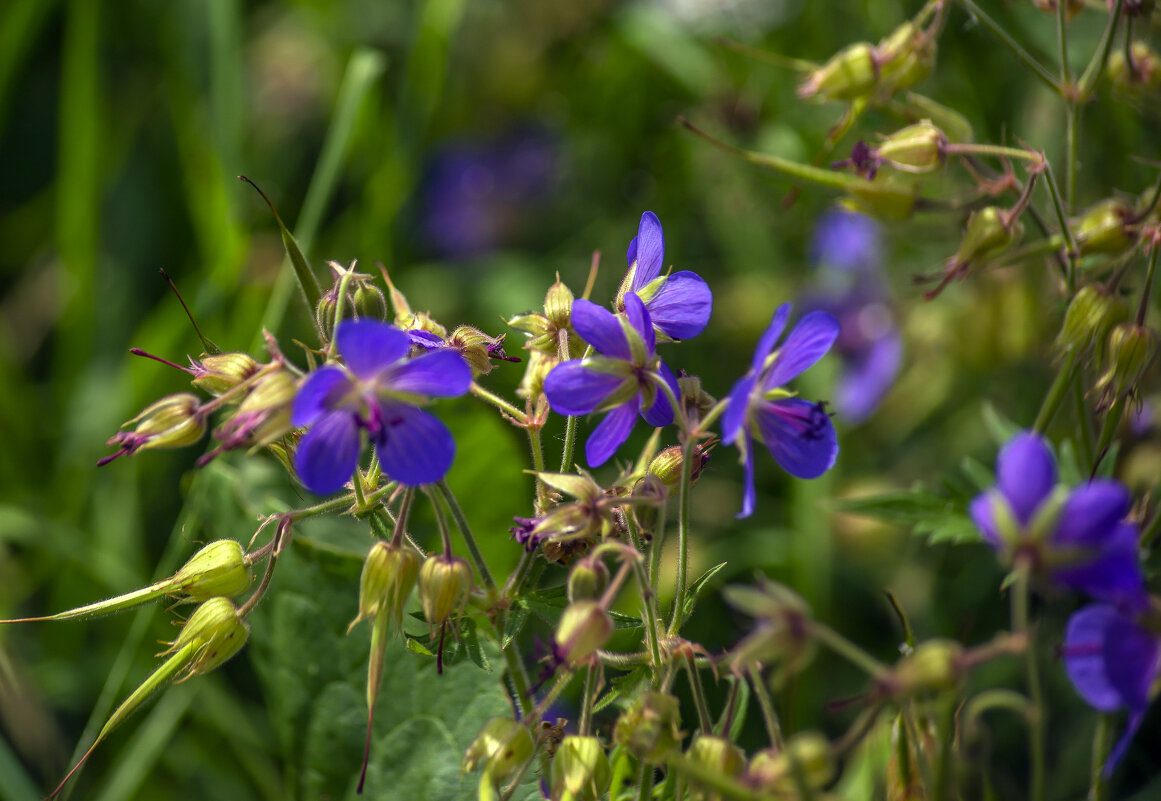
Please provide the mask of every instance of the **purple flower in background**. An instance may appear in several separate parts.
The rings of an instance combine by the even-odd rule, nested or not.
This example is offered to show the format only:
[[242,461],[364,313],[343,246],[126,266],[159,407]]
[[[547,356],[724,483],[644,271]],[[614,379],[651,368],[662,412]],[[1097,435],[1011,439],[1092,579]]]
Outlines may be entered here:
[[427,240],[443,256],[460,259],[471,258],[490,251],[509,237],[526,215],[527,207],[549,193],[555,180],[559,156],[557,143],[545,133],[538,131],[523,131],[490,144],[470,143],[447,146],[433,156],[427,167],[423,181],[421,228]]
[[1054,459],[1045,441],[1032,432],[1020,433],[1002,448],[997,459],[997,485],[973,499],[969,513],[989,543],[1009,560],[1030,560],[1032,569],[1064,585],[1089,594],[1097,599],[1139,609],[1146,601],[1143,576],[1138,557],[1138,528],[1125,520],[1131,506],[1131,495],[1120,482],[1097,478],[1071,490],[1057,485]]
[[661,224],[653,212],[647,211],[642,214],[638,234],[630,243],[627,253],[629,268],[619,291],[617,307],[621,309],[624,295],[634,293],[641,299],[649,313],[654,327],[665,337],[675,340],[689,339],[701,333],[708,323],[712,310],[712,294],[704,279],[690,271],[680,271],[661,275],[664,264],[664,239]]
[[367,319],[341,322],[336,333],[337,348],[346,366],[327,365],[311,373],[294,400],[291,424],[310,428],[297,446],[295,467],[302,484],[318,495],[337,491],[349,480],[357,464],[361,446],[360,429],[365,430],[375,447],[385,474],[405,485],[431,484],[443,478],[454,459],[455,445],[450,432],[437,418],[417,406],[429,396],[457,396],[466,393],[472,380],[471,369],[455,351],[439,350],[406,360],[411,344],[408,334],[390,324]]
[[888,291],[878,267],[882,245],[879,225],[868,217],[850,212],[833,212],[823,217],[816,229],[812,250],[825,286],[816,297],[805,301],[806,307],[829,312],[839,320],[840,332],[834,347],[843,364],[835,389],[835,408],[847,421],[860,422],[872,414],[895,381],[902,362],[902,340],[888,303]]
[[779,348],[775,347],[785,328],[791,305],[783,304],[776,312],[768,328],[759,341],[748,373],[733,386],[722,422],[722,439],[725,444],[737,443],[745,469],[745,490],[740,518],[752,514],[755,501],[753,450],[750,438],[761,439],[775,460],[789,473],[800,478],[816,478],[832,467],[838,452],[836,433],[823,403],[813,403],[796,397],[781,387],[816,362],[828,351],[839,332],[839,324],[831,314],[819,311],[809,313],[800,320]]
[[674,410],[665,392],[658,388],[663,381],[677,398],[679,391],[674,373],[656,356],[654,325],[642,301],[632,292],[624,297],[626,315],[622,317],[584,299],[574,300],[570,319],[574,329],[600,356],[564,362],[553,368],[544,381],[544,391],[552,409],[560,414],[575,416],[607,411],[607,415],[591,434],[585,448],[587,462],[594,467],[606,462],[628,437],[639,413],[651,426],[667,426],[674,420]]
[[1113,606],[1095,603],[1074,613],[1067,624],[1064,647],[1062,653],[1069,678],[1077,691],[1088,704],[1101,712],[1109,713],[1127,709],[1129,716],[1126,731],[1110,753],[1104,768],[1105,776],[1110,775],[1123,755],[1144,718],[1150,699],[1150,690],[1161,671],[1161,643],[1156,635],[1140,627],[1131,615]]

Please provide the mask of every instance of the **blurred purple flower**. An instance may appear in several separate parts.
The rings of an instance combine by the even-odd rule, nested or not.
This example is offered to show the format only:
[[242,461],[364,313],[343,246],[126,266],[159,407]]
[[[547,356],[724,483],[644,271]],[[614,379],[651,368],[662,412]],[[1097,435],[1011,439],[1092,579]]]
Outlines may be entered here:
[[488,252],[503,242],[516,226],[529,205],[549,194],[557,171],[558,145],[546,133],[534,131],[516,134],[492,144],[471,144],[451,145],[436,153],[429,163],[423,180],[421,227],[425,237],[440,254],[448,258],[467,259]]
[[722,422],[722,439],[725,444],[736,443],[745,467],[745,487],[742,510],[737,517],[747,517],[753,512],[755,497],[753,451],[750,438],[760,438],[778,463],[789,473],[800,478],[817,478],[833,466],[839,450],[835,430],[823,403],[810,403],[781,388],[821,358],[830,348],[839,332],[838,322],[831,314],[819,311],[809,313],[800,320],[779,348],[774,349],[785,328],[791,305],[783,304],[776,312],[769,327],[760,339],[749,372],[733,386]]
[[639,413],[651,426],[667,426],[674,420],[674,410],[665,392],[658,388],[663,381],[677,398],[680,392],[674,374],[656,355],[654,326],[649,313],[637,295],[631,292],[624,297],[626,315],[621,317],[585,299],[575,299],[570,317],[574,329],[600,356],[563,362],[551,370],[544,382],[544,391],[552,410],[564,415],[577,416],[607,411],[606,417],[593,431],[586,443],[586,459],[590,466],[599,466],[609,459],[628,437]]
[[1106,777],[1112,773],[1142,722],[1150,700],[1150,691],[1161,670],[1161,643],[1155,634],[1140,627],[1131,615],[1113,606],[1094,603],[1072,614],[1067,626],[1062,654],[1068,675],[1076,690],[1089,705],[1101,712],[1109,713],[1127,709],[1129,716],[1126,731],[1110,753],[1103,769]]
[[342,321],[336,332],[337,347],[346,366],[329,365],[316,370],[306,380],[295,399],[291,416],[292,425],[310,427],[297,446],[294,465],[301,481],[310,491],[322,495],[337,491],[349,480],[359,460],[362,428],[374,444],[385,474],[405,485],[419,485],[440,481],[449,469],[455,454],[455,442],[443,422],[417,406],[428,396],[457,396],[466,393],[472,380],[471,370],[459,354],[445,349],[406,359],[411,343],[408,334],[391,325],[374,320]]
[[989,543],[1009,559],[1032,559],[1032,568],[1061,584],[1086,593],[1100,600],[1136,609],[1147,603],[1142,570],[1138,559],[1138,528],[1125,520],[1131,505],[1130,493],[1120,482],[1098,478],[1071,490],[1057,485],[1054,459],[1046,443],[1036,433],[1024,432],[1011,439],[1001,450],[997,460],[997,486],[977,496],[970,505],[971,516]]
[[847,212],[832,212],[821,219],[816,230],[812,250],[814,259],[821,269],[821,283],[830,284],[804,303],[808,308],[830,312],[839,320],[840,331],[834,350],[844,363],[836,386],[835,407],[845,420],[856,423],[870,416],[893,384],[902,364],[902,341],[887,301],[887,289],[878,267],[882,245],[879,225],[866,216]]
[[650,211],[642,213],[637,236],[632,239],[627,251],[628,271],[620,288],[617,308],[623,311],[623,297],[630,292],[637,294],[650,314],[653,325],[663,336],[675,340],[689,339],[701,333],[707,325],[712,312],[712,293],[705,281],[695,273],[685,270],[661,275],[664,264],[664,239],[662,227],[656,215]]

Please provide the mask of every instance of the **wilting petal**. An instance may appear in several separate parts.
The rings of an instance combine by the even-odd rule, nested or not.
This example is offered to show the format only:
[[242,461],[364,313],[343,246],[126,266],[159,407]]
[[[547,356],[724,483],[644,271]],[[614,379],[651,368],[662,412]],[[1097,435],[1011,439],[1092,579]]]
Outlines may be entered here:
[[640,397],[635,397],[629,401],[612,409],[594,430],[586,442],[586,460],[591,467],[599,466],[609,459],[629,436],[635,423],[640,405]]
[[322,367],[309,375],[294,398],[291,415],[291,424],[296,427],[310,425],[324,415],[332,411],[342,398],[351,388],[351,381],[344,371],[336,367]]
[[[642,416],[650,426],[661,427],[667,426],[673,422],[675,412],[667,394],[662,390],[658,388],[655,400],[648,409],[642,410]],[[661,378],[671,390],[674,397],[680,399],[680,391],[676,378],[668,366],[664,362],[660,362],[658,369]]]
[[712,312],[712,293],[707,283],[698,275],[689,271],[679,271],[666,277],[657,293],[649,300],[647,306],[655,327],[671,338],[682,340],[697,336],[706,328]]
[[598,352],[604,355],[627,360],[631,359],[630,349],[620,322],[614,314],[601,306],[581,298],[573,300],[571,312],[571,322],[577,333]]
[[337,411],[322,416],[307,432],[297,446],[295,457],[295,468],[299,479],[308,490],[320,496],[338,491],[350,479],[357,464],[360,448],[360,437],[356,417],[351,412]]
[[775,460],[789,473],[799,478],[809,479],[820,476],[833,466],[838,452],[837,437],[832,423],[822,406],[797,398],[789,398],[764,404],[756,409],[754,418],[762,438]]
[[896,332],[892,332],[874,341],[868,348],[865,355],[848,363],[836,387],[835,406],[844,420],[850,423],[856,423],[866,419],[873,412],[892,385],[898,373],[902,358],[902,340]]
[[1124,705],[1124,700],[1120,692],[1111,681],[1106,668],[1105,642],[1108,630],[1114,620],[1120,617],[1120,613],[1112,606],[1098,604],[1085,607],[1072,615],[1066,627],[1064,646],[1062,652],[1067,673],[1075,689],[1090,706],[1102,712],[1113,712]]
[[624,297],[624,303],[626,316],[634,330],[642,337],[647,349],[647,358],[651,358],[655,354],[656,338],[653,322],[649,313],[639,296],[632,292],[628,292]]
[[756,504],[756,494],[754,472],[754,448],[752,440],[748,436],[739,442],[744,469],[744,488],[742,508],[737,515],[738,519],[746,518],[751,515]]
[[994,509],[994,504],[1006,502],[1000,494],[993,490],[976,496],[970,504],[969,510],[972,520],[984,535],[986,540],[994,547],[998,549],[1003,546],[1003,541],[995,524]]
[[383,368],[401,359],[407,354],[410,344],[408,335],[395,326],[373,319],[343,320],[336,330],[336,340],[339,352],[348,368],[361,379],[370,379]]
[[771,322],[760,339],[752,358],[751,369],[756,373],[760,373],[767,357],[773,349],[784,330],[791,308],[791,304],[787,303],[778,307],[773,316]]
[[1118,482],[1105,479],[1092,481],[1074,489],[1065,502],[1056,531],[1052,538],[1054,543],[1100,546],[1113,535],[1118,523],[1128,514],[1131,499],[1126,488]]
[[793,329],[779,348],[773,365],[763,382],[763,389],[773,389],[784,385],[820,359],[830,348],[839,333],[839,324],[835,317],[827,312],[815,311],[804,316]]
[[728,445],[733,443],[741,431],[746,419],[750,395],[757,380],[756,376],[751,373],[736,382],[729,395],[727,408],[723,414],[721,426],[721,434],[723,443]]
[[641,217],[638,234],[630,244],[627,255],[629,265],[636,261],[637,265],[630,288],[631,291],[635,291],[646,285],[660,274],[664,258],[664,241],[662,227],[656,215],[650,211],[645,211]]
[[382,468],[389,477],[405,485],[413,486],[437,482],[445,476],[454,459],[455,443],[450,431],[438,418],[426,411],[404,403],[388,402],[380,405],[380,425],[374,439]]
[[624,375],[606,373],[591,369],[579,360],[571,360],[555,366],[544,379],[544,392],[553,411],[559,414],[571,416],[587,415],[596,409],[628,380]]
[[1016,436],[1002,448],[997,459],[997,485],[1008,501],[1019,523],[1024,524],[1028,523],[1036,509],[1052,490],[1056,480],[1055,467],[1052,455],[1044,441],[1035,433],[1025,432]]
[[375,382],[381,390],[444,397],[458,396],[468,392],[472,379],[471,369],[461,355],[453,350],[445,349],[428,352],[408,361],[398,363],[381,373]]

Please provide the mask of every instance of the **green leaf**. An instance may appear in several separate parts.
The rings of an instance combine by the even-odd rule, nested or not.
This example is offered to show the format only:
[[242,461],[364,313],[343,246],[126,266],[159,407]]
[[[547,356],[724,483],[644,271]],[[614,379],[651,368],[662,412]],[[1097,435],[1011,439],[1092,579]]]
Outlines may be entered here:
[[526,621],[529,613],[528,605],[524,601],[520,600],[515,603],[510,609],[505,624],[505,629],[501,648],[506,650],[514,638],[518,636]]
[[612,678],[610,690],[598,699],[593,708],[594,713],[598,712],[621,698],[632,694],[640,684],[649,677],[649,672],[645,665],[641,665],[634,668],[628,673]]
[[955,543],[980,541],[981,536],[974,523],[967,514],[965,502],[938,495],[919,484],[911,489],[838,502],[836,507],[842,512],[867,516],[910,527],[914,534],[927,537],[930,543],[950,541]]
[[690,617],[701,592],[704,590],[710,580],[728,564],[728,562],[723,562],[705,571],[703,575],[696,580],[690,588],[684,603],[682,618],[684,620]]
[[1001,414],[990,401],[985,401],[982,410],[983,422],[997,446],[1002,446],[1023,430],[1023,428]]
[[[562,610],[568,605],[567,586],[560,586],[539,590],[526,594],[525,601],[531,611],[535,612],[551,625],[555,625],[559,616],[558,612]],[[617,629],[642,628],[641,618],[627,615],[614,610],[607,610]]]

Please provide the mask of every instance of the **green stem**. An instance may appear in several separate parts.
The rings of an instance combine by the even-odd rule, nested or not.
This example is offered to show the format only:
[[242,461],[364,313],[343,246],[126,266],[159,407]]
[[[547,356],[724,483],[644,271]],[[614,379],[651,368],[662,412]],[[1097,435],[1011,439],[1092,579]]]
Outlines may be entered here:
[[1074,346],[1069,346],[1055,378],[1041,406],[1032,429],[1037,433],[1044,434],[1060,406],[1069,386],[1072,374],[1076,361],[1076,350]]
[[1110,409],[1106,412],[1103,422],[1092,465],[1092,472],[1094,476],[1108,450],[1124,412],[1127,396],[1123,394],[1116,399]]
[[1139,538],[1139,546],[1142,551],[1148,553],[1152,548],[1153,544],[1161,534],[1161,509],[1153,514],[1154,515],[1148,526],[1143,530]]
[[[649,582],[647,573],[641,557],[633,558],[633,571],[638,586],[642,604],[642,620],[646,636],[647,645],[655,670],[659,667],[661,663],[657,625],[657,614],[654,602],[655,593]],[[635,549],[640,553],[641,547],[635,525],[632,521],[631,515],[626,515],[626,521]]]
[[687,779],[692,779],[698,784],[713,791],[722,798],[734,799],[738,801],[768,801],[769,796],[745,786],[732,777],[724,775],[718,770],[698,763],[679,753],[675,753],[668,758],[667,765],[675,773]]
[[1123,0],[1116,0],[1114,8],[1110,14],[1100,42],[1078,83],[1077,94],[1077,102],[1085,102],[1090,98],[1105,70],[1112,46],[1115,31],[1123,10]]
[[[518,704],[521,716],[528,714],[533,705],[530,689],[529,678],[522,660],[516,648],[512,647],[514,641],[506,648],[501,648]],[[503,644],[506,615],[497,615],[497,631],[499,638],[499,645]]]
[[708,706],[692,651],[687,651],[684,658],[684,663],[689,679],[691,691],[699,719],[699,727],[702,733],[708,736],[713,734],[713,722],[708,710]]
[[1082,464],[1093,464],[1096,438],[1091,414],[1085,396],[1083,377],[1083,371],[1077,370],[1073,378],[1072,387],[1076,413],[1080,430],[1080,435],[1078,443],[1079,455]]
[[541,478],[539,474],[546,471],[541,436],[541,428],[537,425],[528,425],[526,427],[533,467],[537,474],[535,480],[535,516],[540,516],[546,511],[549,503],[548,487]]
[[747,670],[748,676],[761,709],[771,747],[780,751],[783,746],[783,738],[780,724],[772,696],[757,664],[751,664]]
[[1090,777],[1090,788],[1087,801],[1108,801],[1109,796],[1107,781],[1104,774],[1105,767],[1112,743],[1112,733],[1114,717],[1109,714],[1100,714],[1094,734],[1092,749]]
[[1078,102],[1071,100],[1067,102],[1065,122],[1066,148],[1066,180],[1065,191],[1067,199],[1067,206],[1069,210],[1076,209],[1077,197],[1079,161],[1079,146],[1081,106]]
[[470,387],[471,394],[495,407],[512,418],[517,425],[523,426],[527,424],[527,414],[502,397],[482,387],[473,381]]
[[959,155],[968,154],[1020,159],[1031,162],[1037,162],[1043,159],[1041,154],[1022,148],[1016,148],[987,144],[963,143],[950,143],[945,148],[945,152],[951,155]]
[[980,9],[978,5],[972,0],[958,0],[962,6],[986,28],[1047,86],[1057,93],[1061,93],[1061,88],[1055,77],[1036,59],[1008,34],[1006,30]]
[[654,784],[654,768],[650,765],[642,762],[639,767],[639,775],[637,801],[651,801]]
[[1029,796],[1030,801],[1045,801],[1045,737],[1046,709],[1043,697],[1038,666],[1038,652],[1036,640],[1030,630],[1029,613],[1031,590],[1031,566],[1026,564],[1016,564],[1016,581],[1012,591],[1012,627],[1018,633],[1025,634],[1027,641],[1025,652],[1028,692],[1031,708],[1028,718],[1029,748],[1031,761],[1031,784]]
[[402,545],[407,523],[412,505],[415,493],[414,487],[407,487],[404,491],[401,498],[395,521],[395,525],[391,537],[390,544],[396,548]]
[[668,631],[669,636],[675,636],[682,625],[684,613],[683,609],[687,592],[688,551],[689,547],[690,487],[692,471],[692,451],[695,444],[695,438],[687,432],[682,445],[682,466],[679,490],[678,531],[678,557],[675,594],[670,625]]
[[888,667],[874,658],[864,650],[832,629],[821,623],[810,621],[808,625],[812,634],[817,640],[840,656],[866,672],[873,679],[888,673]]
[[579,733],[581,737],[589,735],[591,726],[592,710],[595,700],[597,681],[597,675],[600,669],[598,660],[592,660],[587,667],[581,707],[581,715],[579,723]]
[[944,801],[948,798],[955,729],[956,699],[953,693],[946,693],[939,703],[939,748],[937,756],[932,797],[932,801]]
[[1057,2],[1057,33],[1058,55],[1060,70],[1060,85],[1066,87],[1071,86],[1072,82],[1071,70],[1068,59],[1067,30],[1067,15],[1069,2]]
[[479,548],[466,517],[445,478],[437,484],[467,547],[478,572],[490,595],[495,596],[498,590],[496,583]]
[[1147,268],[1146,278],[1142,289],[1135,321],[1138,326],[1143,326],[1152,292],[1152,285],[1155,275],[1155,270],[1158,259],[1158,252],[1161,251],[1161,243],[1154,243],[1151,247],[1150,259]]
[[[1076,263],[1078,255],[1078,248],[1070,227],[1065,206],[1055,178],[1054,172],[1046,158],[1043,162],[1045,169],[1045,184],[1060,226],[1060,231],[1066,251],[1067,270],[1066,279],[1068,287],[1070,293],[1075,291],[1076,277]],[[1071,178],[1070,185],[1075,184],[1075,178]]]

